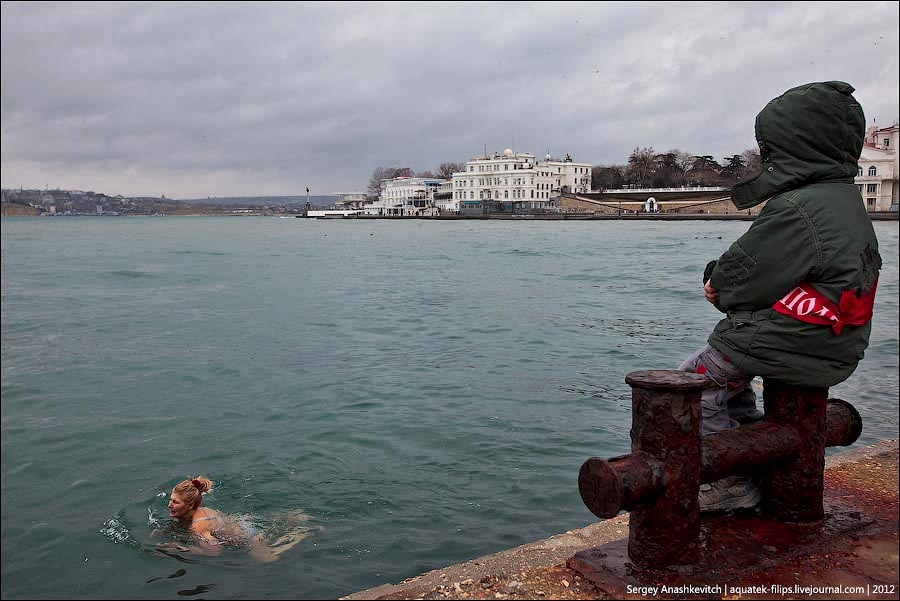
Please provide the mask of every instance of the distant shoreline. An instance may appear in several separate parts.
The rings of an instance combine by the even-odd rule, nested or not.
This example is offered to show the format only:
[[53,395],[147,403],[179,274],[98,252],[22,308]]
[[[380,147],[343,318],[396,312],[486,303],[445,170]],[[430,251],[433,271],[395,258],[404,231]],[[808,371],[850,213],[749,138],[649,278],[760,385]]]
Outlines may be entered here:
[[[76,217],[252,217],[272,217],[329,220],[423,220],[449,221],[466,220],[541,221],[738,221],[753,221],[757,214],[675,213],[602,214],[584,213],[518,214],[454,215],[432,216],[379,216],[375,215],[325,216],[305,216],[301,214],[290,214],[248,211],[237,214],[221,212],[165,214],[152,215],[140,214],[110,215],[85,214],[71,215],[50,215],[27,211],[28,207],[3,203],[1,214],[5,217],[51,217],[55,218]],[[872,221],[898,221],[899,212],[869,212]]]
[[[753,221],[758,215],[736,214],[657,214],[648,213],[615,215],[609,214],[585,214],[569,213],[567,214],[523,215],[495,214],[481,215],[413,216],[361,216],[305,217],[301,215],[295,217],[302,219],[331,220],[436,220],[440,221],[467,220],[544,221],[609,221],[613,220],[626,221],[693,221]],[[886,213],[869,213],[870,218],[874,221],[898,221],[898,212],[888,212]]]

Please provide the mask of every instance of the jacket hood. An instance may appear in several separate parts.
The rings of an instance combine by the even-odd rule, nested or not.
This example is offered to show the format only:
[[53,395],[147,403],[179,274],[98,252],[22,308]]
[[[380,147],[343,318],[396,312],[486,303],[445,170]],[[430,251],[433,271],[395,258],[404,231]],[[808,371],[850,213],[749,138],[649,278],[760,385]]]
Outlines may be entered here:
[[748,209],[781,192],[823,180],[853,181],[856,176],[865,133],[865,119],[862,108],[852,95],[854,88],[845,82],[833,81],[806,84],[791,89],[771,101],[756,117],[755,132],[760,151],[762,169],[760,173],[734,185],[731,199],[738,209]]

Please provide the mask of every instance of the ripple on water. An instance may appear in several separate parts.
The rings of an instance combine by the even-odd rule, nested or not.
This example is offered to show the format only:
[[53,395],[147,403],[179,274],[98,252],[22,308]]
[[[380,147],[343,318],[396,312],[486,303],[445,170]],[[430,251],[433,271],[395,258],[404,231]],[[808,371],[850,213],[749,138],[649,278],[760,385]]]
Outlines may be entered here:
[[[587,457],[628,453],[631,403],[625,373],[674,365],[704,342],[720,315],[701,299],[702,268],[750,225],[746,223],[520,223],[424,222],[122,218],[114,220],[4,222],[2,332],[3,597],[55,597],[75,590],[97,598],[167,597],[215,582],[214,594],[249,597],[332,598],[528,542],[596,521],[578,497],[574,474]],[[166,498],[175,482],[201,472],[217,483],[203,502],[230,513],[251,515],[265,525],[276,512],[300,509],[325,528],[274,566],[257,565],[238,552],[190,563],[136,552],[157,544],[150,532],[167,523]],[[897,227],[876,227],[886,263],[877,299],[872,342],[858,371],[831,393],[855,404],[865,418],[862,444],[896,434],[897,354]],[[10,520],[9,500],[28,498]]]

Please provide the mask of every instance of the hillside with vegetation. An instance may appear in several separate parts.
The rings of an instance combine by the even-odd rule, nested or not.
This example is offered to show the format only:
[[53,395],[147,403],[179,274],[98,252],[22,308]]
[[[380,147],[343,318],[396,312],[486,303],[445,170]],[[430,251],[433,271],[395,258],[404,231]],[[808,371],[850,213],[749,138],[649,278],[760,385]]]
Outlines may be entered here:
[[[103,215],[107,216],[130,215],[192,215],[301,214],[306,203],[306,196],[276,196],[215,198],[178,200],[162,197],[127,197],[120,195],[112,195],[90,191],[60,190],[2,189],[3,215]],[[338,199],[336,195],[310,197],[310,203],[313,208],[330,206]]]

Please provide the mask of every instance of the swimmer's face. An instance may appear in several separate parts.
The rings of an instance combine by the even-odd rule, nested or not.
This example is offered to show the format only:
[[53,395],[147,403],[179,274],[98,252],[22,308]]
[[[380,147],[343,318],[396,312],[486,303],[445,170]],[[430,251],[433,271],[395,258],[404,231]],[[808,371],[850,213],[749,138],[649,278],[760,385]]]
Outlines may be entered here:
[[191,513],[194,508],[183,499],[180,495],[173,491],[168,504],[168,508],[170,512],[170,517],[177,519],[186,519],[189,513]]

